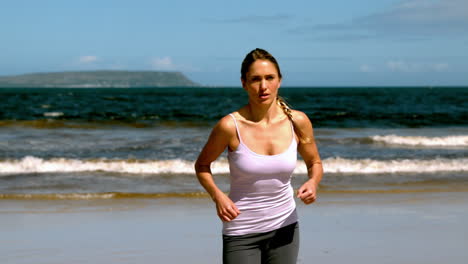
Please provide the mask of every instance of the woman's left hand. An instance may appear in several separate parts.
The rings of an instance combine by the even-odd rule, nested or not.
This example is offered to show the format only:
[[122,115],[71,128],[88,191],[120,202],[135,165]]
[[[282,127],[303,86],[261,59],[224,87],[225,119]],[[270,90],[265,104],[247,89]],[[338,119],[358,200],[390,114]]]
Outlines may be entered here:
[[310,204],[314,202],[317,198],[317,192],[316,194],[317,189],[317,185],[314,180],[311,179],[306,182],[298,189],[297,193],[297,197],[301,199],[305,204]]

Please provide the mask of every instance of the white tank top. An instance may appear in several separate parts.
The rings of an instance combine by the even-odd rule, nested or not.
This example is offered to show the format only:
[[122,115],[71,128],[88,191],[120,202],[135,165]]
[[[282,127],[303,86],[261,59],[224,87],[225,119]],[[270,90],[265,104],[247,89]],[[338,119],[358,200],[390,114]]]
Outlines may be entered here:
[[287,150],[282,153],[274,155],[263,155],[255,153],[251,150],[243,143],[237,122],[233,114],[229,114],[234,120],[238,137],[240,142],[238,148],[234,151],[228,151],[228,157],[230,172],[230,189],[229,196],[241,212],[235,219],[230,222],[223,222],[223,234],[230,236],[269,232],[296,222],[298,220],[294,198],[294,193],[290,181],[293,172],[296,166],[297,158],[297,143],[292,125],[291,124],[292,134],[291,143]]

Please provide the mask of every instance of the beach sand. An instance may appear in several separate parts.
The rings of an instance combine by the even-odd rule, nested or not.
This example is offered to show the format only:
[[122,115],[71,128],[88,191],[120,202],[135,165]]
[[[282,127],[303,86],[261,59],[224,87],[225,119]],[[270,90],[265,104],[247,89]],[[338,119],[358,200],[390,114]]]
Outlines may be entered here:
[[[162,198],[158,199],[43,200],[0,200],[0,263],[5,264],[45,263],[49,264],[88,263],[221,263],[221,224],[217,218],[213,203],[207,198]],[[468,256],[468,192],[363,193],[325,193],[320,194],[319,200],[315,204],[306,206],[298,202],[301,234],[301,245],[298,263],[407,263],[418,264],[442,263],[459,264],[466,263]]]

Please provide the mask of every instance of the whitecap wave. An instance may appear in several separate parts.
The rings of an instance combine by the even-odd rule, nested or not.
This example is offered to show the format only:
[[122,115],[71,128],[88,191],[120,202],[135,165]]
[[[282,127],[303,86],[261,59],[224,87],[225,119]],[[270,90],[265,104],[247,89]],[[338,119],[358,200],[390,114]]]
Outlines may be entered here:
[[463,147],[468,146],[468,136],[464,135],[455,135],[443,137],[435,137],[413,136],[408,136],[388,135],[380,136],[382,135],[377,135],[370,138],[375,142],[377,142],[392,145],[420,146],[427,147]]
[[64,115],[64,113],[62,112],[45,112],[43,115],[46,117],[59,117]]
[[[411,159],[391,160],[354,159],[347,159],[336,157],[338,158],[329,158],[323,161],[324,171],[328,173],[348,173],[371,174],[394,173],[426,173],[449,172],[468,172],[468,158],[451,159],[439,158],[428,160]],[[305,169],[302,173],[306,173]]]
[[66,173],[96,171],[121,173],[138,174],[157,174],[172,173],[181,174],[193,172],[193,162],[178,159],[172,160],[157,160],[153,161],[141,160],[115,160],[101,159],[85,160],[61,158],[44,159],[31,156],[27,156],[19,160],[7,160],[0,162],[0,173],[18,174],[19,173],[47,173],[64,172]]
[[[0,174],[50,173],[98,172],[107,172],[129,174],[195,174],[193,161],[177,159],[171,160],[112,160],[104,159],[84,160],[60,158],[46,159],[30,156],[17,160],[8,160],[0,161]],[[348,159],[337,157],[323,160],[324,173],[353,174],[410,173],[462,172],[468,172],[468,158],[449,159],[441,158],[426,160],[412,159],[392,160]],[[229,173],[229,166],[227,160],[221,159],[213,163],[211,169],[214,174],[225,174]],[[304,174],[308,172],[303,161],[298,161],[298,165],[295,171],[296,174]]]

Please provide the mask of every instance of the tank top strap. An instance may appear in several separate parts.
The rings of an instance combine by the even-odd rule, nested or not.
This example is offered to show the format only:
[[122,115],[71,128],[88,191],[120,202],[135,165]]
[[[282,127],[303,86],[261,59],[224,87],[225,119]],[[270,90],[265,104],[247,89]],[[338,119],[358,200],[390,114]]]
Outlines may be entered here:
[[289,119],[292,133],[293,142],[296,142],[295,132],[294,129],[294,125],[292,121],[290,120]]
[[230,114],[229,114],[234,121],[236,129],[236,132],[240,142],[241,143],[243,144],[240,134],[240,133],[237,121],[235,117],[231,112]]

